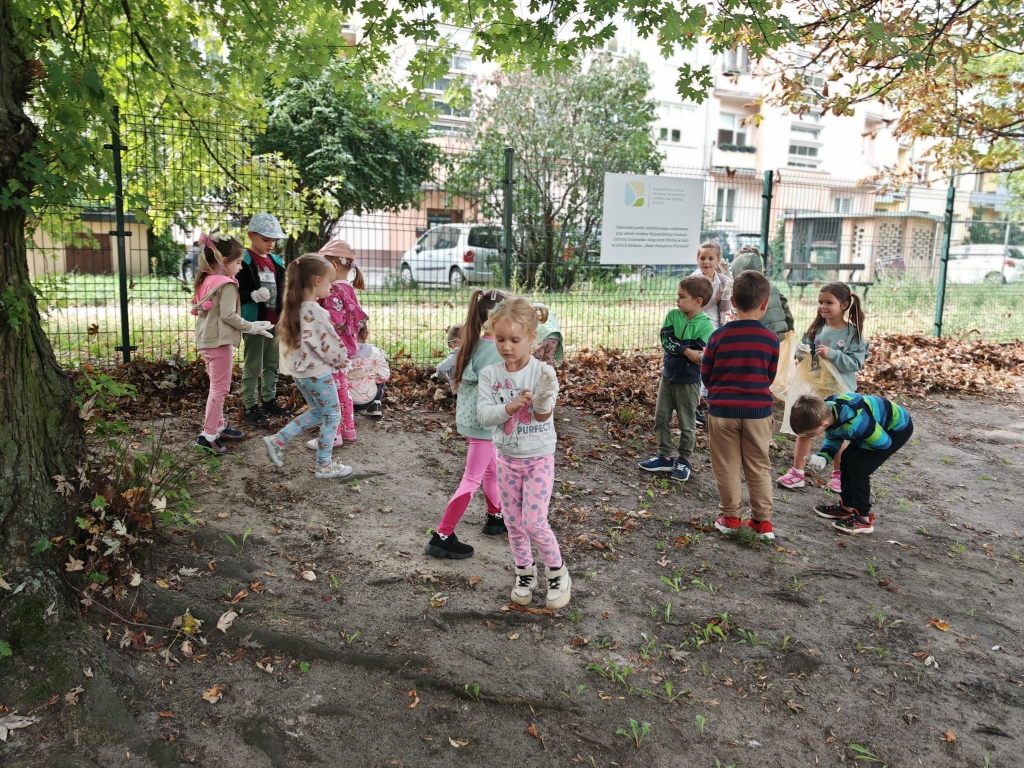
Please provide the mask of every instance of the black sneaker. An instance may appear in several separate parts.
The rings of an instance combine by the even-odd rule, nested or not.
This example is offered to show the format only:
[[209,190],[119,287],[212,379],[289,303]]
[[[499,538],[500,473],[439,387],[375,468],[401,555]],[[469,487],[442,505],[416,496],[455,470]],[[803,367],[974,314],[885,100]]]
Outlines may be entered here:
[[854,510],[848,509],[840,503],[835,504],[819,504],[814,507],[815,514],[825,519],[836,520],[844,520],[852,514]]
[[283,408],[277,404],[276,400],[263,403],[262,408],[263,412],[268,415],[274,417],[280,417],[289,416],[292,414],[287,409]]
[[474,552],[474,548],[459,541],[454,531],[450,536],[445,536],[434,531],[424,550],[426,554],[439,558],[463,559],[471,557]]
[[244,439],[245,433],[239,430],[234,429],[229,426],[226,426],[221,432],[218,439],[221,440],[239,440]]
[[382,416],[382,402],[379,400],[374,400],[366,406],[364,413],[369,416],[378,418]]
[[706,407],[701,407],[699,406],[695,412],[695,418],[696,424],[702,426],[707,427],[707,411]]
[[507,528],[502,513],[495,514],[497,515],[488,514],[482,531],[486,535],[501,535],[507,533]]
[[265,426],[270,424],[269,419],[260,407],[261,406],[256,405],[245,410],[244,419],[246,422],[257,426]]
[[204,436],[200,435],[195,442],[194,447],[219,455],[226,453],[227,449],[223,446],[221,444],[218,439],[214,439],[212,442],[207,440]]

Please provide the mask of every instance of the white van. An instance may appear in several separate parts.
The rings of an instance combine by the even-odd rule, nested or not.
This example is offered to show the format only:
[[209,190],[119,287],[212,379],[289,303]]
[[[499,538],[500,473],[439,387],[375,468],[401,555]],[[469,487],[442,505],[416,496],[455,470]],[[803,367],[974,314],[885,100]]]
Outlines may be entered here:
[[1024,278],[1024,249],[1016,246],[1007,246],[995,244],[954,245],[950,249],[947,270],[947,282],[953,284],[972,284],[987,283],[1002,284],[1018,282]]

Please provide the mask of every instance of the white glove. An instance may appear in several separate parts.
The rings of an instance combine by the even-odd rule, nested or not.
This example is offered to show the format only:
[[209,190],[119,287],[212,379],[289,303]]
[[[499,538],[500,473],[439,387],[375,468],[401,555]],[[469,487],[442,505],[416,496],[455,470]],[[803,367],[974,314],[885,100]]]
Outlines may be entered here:
[[544,413],[549,413],[553,411],[558,388],[556,375],[554,370],[549,364],[543,364],[543,369],[535,390],[533,393],[533,408],[535,412]]
[[795,356],[797,360],[802,360],[811,353],[811,347],[806,344],[799,344],[796,349]]
[[261,303],[269,301],[270,297],[270,291],[266,288],[261,288],[252,292],[251,297],[254,302]]
[[269,338],[273,338],[271,331],[273,324],[268,321],[252,321],[250,330],[248,333],[251,335],[261,335]]
[[806,455],[805,459],[807,466],[817,471],[823,470],[829,461],[825,457],[818,454]]

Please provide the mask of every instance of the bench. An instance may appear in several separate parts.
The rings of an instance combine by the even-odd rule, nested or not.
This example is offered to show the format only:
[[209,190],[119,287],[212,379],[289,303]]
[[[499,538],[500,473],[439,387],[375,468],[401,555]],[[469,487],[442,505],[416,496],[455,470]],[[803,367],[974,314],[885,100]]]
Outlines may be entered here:
[[[786,273],[785,282],[792,287],[799,287],[801,298],[806,287],[810,285],[822,285],[823,281],[819,279],[804,279],[795,277],[799,274],[826,272],[838,273],[846,271],[853,273],[864,270],[867,265],[859,263],[831,262],[787,262],[783,264],[783,269]],[[862,288],[865,298],[870,287],[874,285],[874,281],[851,281],[845,281],[849,286]]]

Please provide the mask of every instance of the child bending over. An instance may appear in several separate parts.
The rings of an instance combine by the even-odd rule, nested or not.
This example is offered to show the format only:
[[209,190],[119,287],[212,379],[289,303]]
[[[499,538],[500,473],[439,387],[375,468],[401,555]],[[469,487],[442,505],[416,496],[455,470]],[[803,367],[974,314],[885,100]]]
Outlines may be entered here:
[[383,397],[386,383],[390,377],[390,369],[385,351],[368,343],[369,335],[368,325],[363,324],[357,335],[357,347],[355,355],[351,361],[352,367],[347,374],[349,393],[355,412],[360,412],[373,417],[381,417]]

